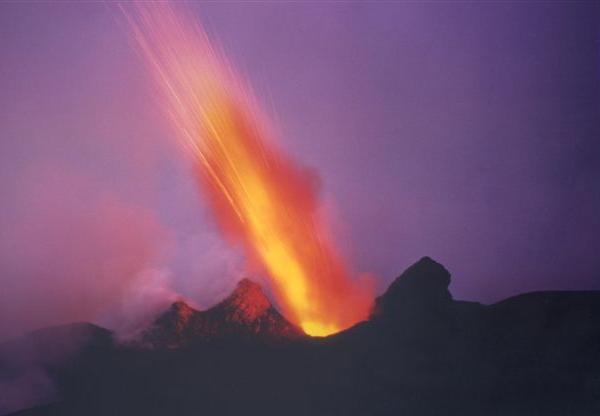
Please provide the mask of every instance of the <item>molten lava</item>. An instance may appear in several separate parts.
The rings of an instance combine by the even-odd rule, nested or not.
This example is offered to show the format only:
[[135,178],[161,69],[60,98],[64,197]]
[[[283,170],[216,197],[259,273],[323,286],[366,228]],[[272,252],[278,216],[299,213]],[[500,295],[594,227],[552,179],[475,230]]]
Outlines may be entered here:
[[370,288],[349,278],[347,271],[317,215],[319,207],[312,177],[278,149],[250,91],[238,78],[222,53],[215,49],[200,25],[167,5],[137,6],[133,12],[125,11],[137,44],[157,80],[165,100],[164,104],[181,142],[194,157],[200,184],[230,241],[242,244],[248,257],[264,266],[274,293],[286,316],[310,335],[327,335],[345,328],[367,317],[372,299]]

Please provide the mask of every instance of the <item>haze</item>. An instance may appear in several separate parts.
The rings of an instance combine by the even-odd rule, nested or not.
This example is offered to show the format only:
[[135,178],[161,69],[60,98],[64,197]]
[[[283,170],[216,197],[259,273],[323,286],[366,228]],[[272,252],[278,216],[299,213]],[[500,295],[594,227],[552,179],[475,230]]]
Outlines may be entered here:
[[[453,273],[452,293],[458,298],[490,302],[527,290],[600,289],[600,218],[600,103],[599,10],[596,2],[573,3],[399,4],[200,3],[189,6],[221,44],[241,74],[245,75],[277,127],[282,144],[293,157],[319,174],[321,191],[336,237],[355,271],[375,273],[380,291],[408,265],[425,254],[437,259]],[[3,3],[0,8],[0,189],[3,199],[0,209],[0,339],[40,326],[84,320],[122,327],[180,295],[203,308],[226,294],[245,272],[242,255],[223,241],[195,185],[187,159],[172,145],[171,133],[154,99],[151,83],[112,8],[102,3]]]

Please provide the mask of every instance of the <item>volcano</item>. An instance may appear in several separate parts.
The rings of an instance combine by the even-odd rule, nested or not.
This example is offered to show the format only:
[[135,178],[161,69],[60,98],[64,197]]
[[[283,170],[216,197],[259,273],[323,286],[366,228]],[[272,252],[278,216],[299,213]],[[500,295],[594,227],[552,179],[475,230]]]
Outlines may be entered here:
[[259,342],[279,342],[296,339],[305,336],[299,328],[289,322],[275,309],[258,284],[248,279],[243,279],[237,285],[234,291],[224,300],[215,306],[205,311],[198,311],[192,308],[183,301],[178,301],[172,304],[170,308],[158,317],[150,327],[144,331],[137,343],[141,346],[172,349],[192,346],[199,343],[221,339],[240,339],[253,340]]
[[[271,303],[258,284],[246,279],[241,281],[231,295],[213,307],[199,312],[182,301],[175,302],[129,344],[118,343],[109,331],[90,324],[78,324],[41,330],[0,346],[0,379],[5,387],[9,380],[21,380],[34,369],[53,382],[52,394],[37,397],[38,406],[20,411],[14,415],[196,415],[258,414],[263,415],[461,415],[591,415],[600,413],[600,292],[530,292],[490,305],[454,300],[448,288],[452,277],[446,268],[426,256],[403,272],[377,300],[368,319],[346,330],[326,337],[310,337],[285,319]],[[0,411],[17,410],[4,406]]]

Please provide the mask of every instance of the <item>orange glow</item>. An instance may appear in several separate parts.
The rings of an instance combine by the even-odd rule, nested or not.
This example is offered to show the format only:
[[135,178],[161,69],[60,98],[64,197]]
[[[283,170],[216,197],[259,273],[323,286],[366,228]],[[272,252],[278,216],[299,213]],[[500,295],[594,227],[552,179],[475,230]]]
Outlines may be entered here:
[[249,88],[242,84],[222,54],[215,49],[199,24],[168,6],[156,5],[138,6],[133,13],[125,12],[136,42],[157,80],[165,100],[164,104],[181,142],[195,160],[200,184],[228,238],[235,243],[241,243],[250,259],[265,267],[273,292],[285,315],[311,335],[322,336],[337,332],[367,317],[373,296],[370,288],[349,278],[347,271],[317,215],[319,206],[311,176],[277,148]]

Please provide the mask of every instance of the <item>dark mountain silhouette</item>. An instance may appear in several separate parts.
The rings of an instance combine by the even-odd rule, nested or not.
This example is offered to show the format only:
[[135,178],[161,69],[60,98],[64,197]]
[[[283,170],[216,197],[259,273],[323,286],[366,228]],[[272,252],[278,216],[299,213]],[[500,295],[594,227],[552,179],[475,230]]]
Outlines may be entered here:
[[[211,309],[199,312],[178,301],[147,329],[136,344],[122,345],[115,343],[107,330],[89,326],[76,330],[93,334],[77,344],[77,352],[58,362],[38,361],[56,382],[55,402],[15,413],[21,415],[239,415],[452,415],[600,415],[600,292],[539,292],[520,295],[489,306],[454,300],[448,290],[451,274],[442,266],[426,256],[406,270],[376,301],[370,318],[343,332],[322,339],[305,336],[278,313],[255,283],[242,281],[232,295]],[[61,339],[69,345],[68,327],[47,329],[52,339]],[[18,367],[3,363],[0,369],[18,372]]]

